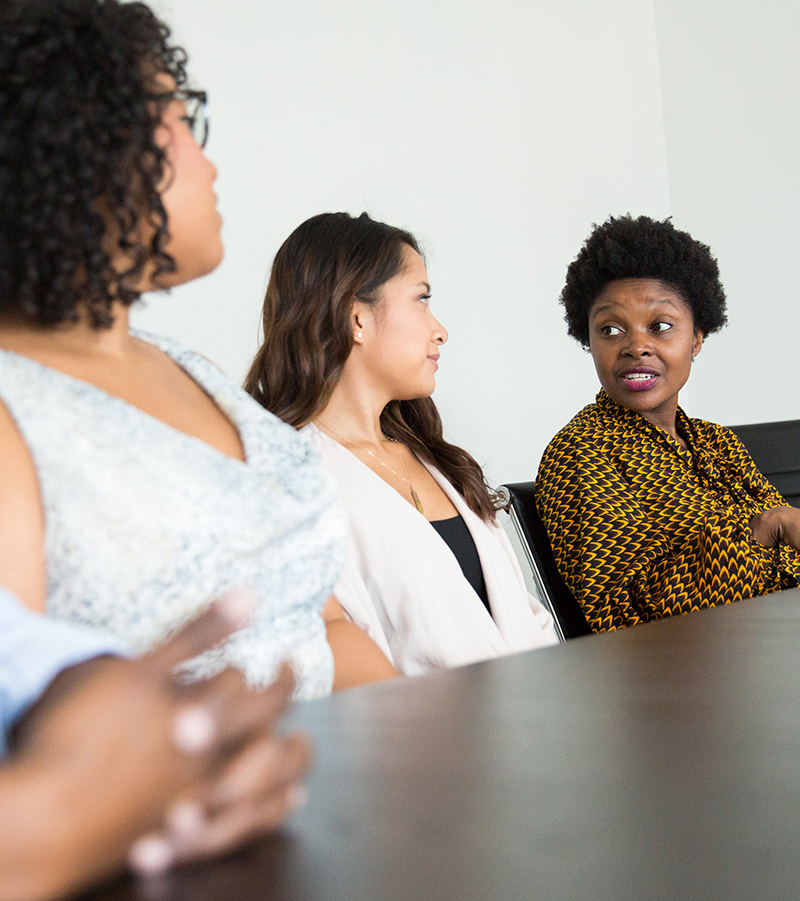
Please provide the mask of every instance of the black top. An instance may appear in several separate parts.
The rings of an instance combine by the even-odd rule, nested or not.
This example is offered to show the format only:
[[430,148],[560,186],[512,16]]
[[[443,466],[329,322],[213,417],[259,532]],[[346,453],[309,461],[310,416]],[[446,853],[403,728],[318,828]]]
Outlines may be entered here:
[[458,515],[455,517],[430,523],[450,548],[457,560],[465,577],[483,602],[490,614],[491,610],[480,560],[474,541],[462,517]]

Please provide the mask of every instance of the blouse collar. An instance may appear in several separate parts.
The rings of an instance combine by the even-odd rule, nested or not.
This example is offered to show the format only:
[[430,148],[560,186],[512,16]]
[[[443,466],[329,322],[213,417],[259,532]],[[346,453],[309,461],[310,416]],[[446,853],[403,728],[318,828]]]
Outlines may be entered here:
[[[617,403],[602,388],[596,397],[596,404],[603,413],[639,432],[655,435],[667,443],[669,447],[683,450],[675,439],[663,430],[655,426],[640,414]],[[678,432],[684,436],[689,450],[694,453],[697,446],[697,436],[695,426],[691,419],[686,415],[682,408],[678,405],[676,416],[676,425]]]

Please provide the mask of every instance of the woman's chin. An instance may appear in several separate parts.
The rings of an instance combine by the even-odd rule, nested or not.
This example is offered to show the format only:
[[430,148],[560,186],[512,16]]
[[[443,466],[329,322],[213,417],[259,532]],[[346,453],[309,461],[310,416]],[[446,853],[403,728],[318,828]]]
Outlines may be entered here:
[[427,389],[421,390],[400,392],[398,396],[394,397],[393,400],[398,401],[410,401],[423,399],[431,397],[434,392],[435,385]]
[[169,289],[183,285],[209,275],[216,270],[223,260],[224,252],[220,244],[219,252],[212,255],[210,254],[202,258],[196,257],[185,265],[179,265],[176,271],[162,275],[147,290],[162,290]]

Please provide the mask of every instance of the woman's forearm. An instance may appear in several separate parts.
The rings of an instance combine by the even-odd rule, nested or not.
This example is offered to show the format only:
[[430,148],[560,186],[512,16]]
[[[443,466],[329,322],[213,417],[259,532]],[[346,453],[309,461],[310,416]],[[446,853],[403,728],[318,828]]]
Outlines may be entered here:
[[367,634],[347,619],[337,619],[327,624],[327,636],[334,655],[335,670],[333,691],[358,685],[388,679],[397,675],[396,671],[384,654]]
[[328,642],[333,652],[335,667],[333,691],[358,685],[388,679],[397,675],[396,670],[374,641],[361,629],[345,617],[344,610],[333,595],[323,607],[322,614],[326,624]]

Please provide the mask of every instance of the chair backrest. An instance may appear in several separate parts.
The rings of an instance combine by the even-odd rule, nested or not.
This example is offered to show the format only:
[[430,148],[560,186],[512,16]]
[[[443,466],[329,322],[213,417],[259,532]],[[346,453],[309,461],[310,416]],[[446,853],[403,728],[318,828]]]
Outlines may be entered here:
[[561,641],[592,633],[579,605],[564,581],[558,570],[547,533],[536,508],[534,493],[534,482],[518,483],[507,483],[499,488],[507,494],[509,501],[508,510],[527,556],[537,588],[543,601],[549,608],[554,618]]
[[800,508],[800,420],[787,421],[731,426],[730,429],[737,435],[753,458],[758,468],[778,490],[789,503]]

